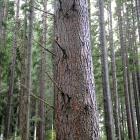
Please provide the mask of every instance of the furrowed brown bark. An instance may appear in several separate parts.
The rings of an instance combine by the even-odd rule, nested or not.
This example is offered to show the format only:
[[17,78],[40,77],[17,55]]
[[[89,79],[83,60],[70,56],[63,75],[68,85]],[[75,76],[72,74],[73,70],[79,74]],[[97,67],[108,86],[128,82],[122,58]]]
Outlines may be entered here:
[[59,88],[55,86],[55,112],[56,130],[57,140],[99,140],[99,135],[98,116],[96,104],[95,89],[93,77],[93,70],[91,50],[90,33],[89,21],[88,2],[87,0],[68,0],[70,1],[62,0],[57,0],[56,3],[55,14],[56,12],[55,29],[55,39],[56,37],[55,53],[58,56],[55,59],[54,77],[57,84],[58,84]]

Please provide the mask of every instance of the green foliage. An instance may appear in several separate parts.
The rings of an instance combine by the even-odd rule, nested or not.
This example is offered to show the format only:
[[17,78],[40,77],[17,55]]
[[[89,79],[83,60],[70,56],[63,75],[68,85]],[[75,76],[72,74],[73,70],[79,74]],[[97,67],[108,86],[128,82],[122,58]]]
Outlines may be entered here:
[[46,133],[46,139],[49,140],[56,140],[56,134],[54,130],[48,130]]

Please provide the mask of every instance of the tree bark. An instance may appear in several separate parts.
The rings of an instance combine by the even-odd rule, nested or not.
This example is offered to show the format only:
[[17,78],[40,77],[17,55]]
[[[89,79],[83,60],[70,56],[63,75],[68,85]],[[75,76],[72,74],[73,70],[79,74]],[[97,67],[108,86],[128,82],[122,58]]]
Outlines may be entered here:
[[99,0],[99,8],[100,16],[99,14],[100,31],[100,45],[102,56],[101,54],[102,70],[102,76],[103,82],[102,80],[103,90],[104,106],[105,123],[107,138],[109,140],[114,140],[115,138],[114,132],[115,133],[114,127],[113,114],[112,105],[111,96],[110,87],[109,78],[108,61],[108,57],[106,45],[105,29],[104,16],[104,0]]
[[78,0],[80,1],[72,0],[67,1],[65,0],[56,0],[56,6],[55,10],[56,14],[55,29],[55,53],[58,55],[55,58],[55,68],[54,77],[57,84],[57,87],[55,83],[55,112],[56,130],[57,140],[99,140],[99,135],[98,116],[96,104],[95,89],[93,77],[93,70],[91,50],[90,33],[89,21],[88,4],[88,0]]

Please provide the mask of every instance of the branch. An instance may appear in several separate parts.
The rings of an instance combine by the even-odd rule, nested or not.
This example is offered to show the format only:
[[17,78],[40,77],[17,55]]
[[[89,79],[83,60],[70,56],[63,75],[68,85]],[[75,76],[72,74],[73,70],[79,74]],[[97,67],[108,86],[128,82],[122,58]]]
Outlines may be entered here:
[[[31,96],[39,100],[47,105],[51,108],[54,109],[54,107],[49,104],[43,99],[42,99],[36,95],[32,94],[34,93],[32,91],[30,95]],[[19,84],[26,89],[28,89],[26,86],[20,83]]]
[[49,75],[47,71],[46,72],[46,73],[50,80],[51,80],[61,93],[64,93],[61,88],[60,88],[55,80],[53,80],[53,78]]
[[55,38],[55,41],[57,45],[61,50],[63,54],[63,58],[66,59],[67,57],[66,50],[63,48],[61,46]]
[[43,99],[42,99],[38,96],[33,94],[29,95],[39,100],[47,105],[51,108],[54,109],[54,107],[49,104]]
[[54,17],[55,15],[54,14],[47,11],[45,11],[36,7],[32,6],[33,8],[37,10],[45,13],[50,15]]
[[58,10],[63,11],[62,6],[62,2],[63,1],[59,0],[60,8],[60,9]]
[[42,44],[41,44],[35,40],[32,41],[34,41],[38,44],[40,44],[38,45],[46,51],[50,53],[55,56],[57,56],[55,54],[48,49],[42,46]]
[[8,89],[2,89],[4,90],[0,90],[0,94],[1,94],[8,91]]

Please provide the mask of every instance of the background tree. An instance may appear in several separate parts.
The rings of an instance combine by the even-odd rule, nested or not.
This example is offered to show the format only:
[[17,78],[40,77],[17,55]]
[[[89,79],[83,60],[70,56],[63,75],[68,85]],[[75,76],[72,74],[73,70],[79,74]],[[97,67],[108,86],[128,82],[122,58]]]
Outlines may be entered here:
[[[45,96],[46,84],[46,53],[44,49],[45,47],[46,49],[46,35],[47,29],[46,20],[47,16],[46,13],[43,13],[43,20],[42,22],[43,26],[41,38],[41,43],[44,48],[41,48],[41,52],[40,55],[41,53],[40,59],[41,57],[40,64],[40,98],[44,100],[45,100]],[[38,132],[39,136],[38,139],[41,140],[45,140],[45,127],[46,129],[45,116],[46,116],[45,113],[46,113],[45,108],[45,104],[41,101],[40,100],[39,109],[39,116],[41,120],[39,123],[39,127],[38,131],[40,132]],[[48,12],[47,11],[47,0],[44,0],[43,7],[44,5],[44,11]]]
[[107,138],[108,140],[112,140],[115,139],[115,138],[114,131],[115,133],[114,126],[113,114],[112,105],[111,96],[109,80],[109,75],[108,64],[108,60],[107,56],[108,57],[106,45],[106,38],[105,31],[104,14],[104,2],[103,0],[99,0],[99,9],[100,15],[99,13],[100,30],[100,40],[101,56],[102,68],[102,72],[103,92],[104,104],[105,118],[105,122]]

